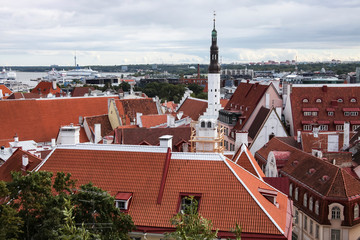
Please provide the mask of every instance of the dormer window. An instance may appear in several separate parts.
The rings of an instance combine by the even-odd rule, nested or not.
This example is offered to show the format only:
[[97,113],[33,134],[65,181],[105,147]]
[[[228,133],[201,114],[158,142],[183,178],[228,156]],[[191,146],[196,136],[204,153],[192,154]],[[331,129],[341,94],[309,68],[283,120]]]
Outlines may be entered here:
[[316,98],[316,103],[321,103],[322,101],[322,99],[318,98],[317,100]]
[[301,101],[304,103],[308,103],[310,101],[306,98],[305,98]]
[[303,197],[303,203],[304,207],[307,207],[307,193],[305,193]]
[[313,197],[310,197],[309,200],[309,210],[312,211],[313,211]]
[[338,103],[342,103],[343,101],[343,99],[342,98],[338,98],[337,101]]
[[268,189],[258,188],[259,193],[266,198],[266,199],[277,207],[279,207],[279,205],[276,201],[277,193],[278,192],[270,189]]
[[350,101],[352,103],[356,103],[357,102],[356,98],[351,98]]
[[360,218],[359,217],[359,206],[360,205],[356,204],[354,206],[354,219]]
[[195,193],[180,193],[180,202],[178,207],[179,211],[184,211],[190,208],[193,204],[196,209],[196,212],[199,208],[201,198],[201,194]]
[[128,211],[130,203],[130,201],[132,197],[132,193],[122,192],[118,192],[115,197],[115,206],[121,210],[122,211]]
[[295,193],[294,194],[295,200],[298,200],[298,188],[295,188]]
[[317,199],[315,202],[315,214],[319,215],[319,202]]

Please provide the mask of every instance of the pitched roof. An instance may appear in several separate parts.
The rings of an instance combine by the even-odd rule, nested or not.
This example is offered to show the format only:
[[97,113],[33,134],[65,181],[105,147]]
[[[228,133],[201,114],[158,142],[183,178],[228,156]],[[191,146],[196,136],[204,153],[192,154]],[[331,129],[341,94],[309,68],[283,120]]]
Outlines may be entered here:
[[156,104],[151,98],[138,98],[136,99],[124,99],[116,100],[115,102],[118,109],[120,115],[126,115],[130,120],[131,121],[136,118],[136,113],[141,113],[144,115],[155,114],[159,114]]
[[0,168],[0,181],[11,181],[12,177],[11,176],[11,172],[16,171],[22,171],[22,159],[23,155],[27,155],[28,157],[29,163],[27,167],[26,166],[26,171],[31,171],[41,163],[42,161],[41,159],[29,153],[18,148],[12,155]]
[[20,140],[33,140],[37,142],[47,142],[51,140],[51,138],[56,138],[60,127],[71,123],[75,124],[79,122],[79,117],[107,114],[108,110],[108,98],[119,98],[114,96],[112,97],[95,97],[73,98],[60,98],[48,99],[26,100],[4,100],[0,101],[0,108],[4,117],[0,118],[0,124],[2,128],[0,132],[0,145],[6,145],[13,137],[17,133]]
[[142,115],[141,117],[142,127],[146,128],[155,127],[160,125],[168,123],[167,122],[167,115],[165,114],[160,115],[156,114],[152,114],[150,115]]
[[173,145],[173,151],[180,149],[181,151],[181,146],[178,144],[187,143],[190,139],[191,131],[191,127],[180,127],[176,128],[128,128],[116,129],[115,132],[116,138],[115,143],[121,144],[136,145],[144,144],[145,142],[149,144],[154,146],[159,145],[159,137],[166,135],[172,135],[173,137],[172,141]]
[[[328,136],[330,135],[332,136],[337,135],[338,137],[338,146],[337,144],[338,149],[336,152],[340,151],[343,147],[344,141],[344,132],[336,132],[332,131],[334,132],[319,132],[315,138],[315,135],[311,132],[301,132],[301,139],[302,147],[303,151],[310,153],[313,149],[317,149],[322,151],[323,152],[328,152]],[[350,131],[350,139],[354,134],[355,133],[351,132]]]
[[185,115],[189,116],[193,121],[197,121],[200,115],[201,115],[205,112],[208,105],[208,104],[207,100],[200,99],[189,97],[182,103],[182,104],[178,110],[177,112],[183,111]]
[[[270,151],[288,151],[291,153],[289,159],[284,167],[280,170],[283,176],[289,176],[290,178],[302,183],[322,196],[343,198],[347,199],[351,197],[358,196],[360,192],[360,182],[354,177],[347,172],[348,171],[328,162],[313,156],[289,145],[279,140],[279,139],[275,137],[270,140],[266,146],[265,146],[256,153],[256,157],[260,157],[266,160]],[[310,174],[310,169],[312,169]]]
[[7,96],[12,94],[12,91],[9,89],[4,85],[0,85],[0,90],[2,90],[3,97],[6,98]]
[[[302,121],[311,121],[315,124],[322,121],[329,121],[328,130],[331,131],[336,130],[336,123],[339,124],[344,121],[357,120],[357,117],[351,116],[344,116],[344,111],[348,108],[358,108],[360,99],[360,86],[352,84],[314,85],[306,85],[294,84],[292,88],[290,96],[291,104],[291,108],[293,119],[294,131],[294,135],[297,135],[297,130],[302,128]],[[304,116],[304,108],[317,108],[318,112],[317,116]],[[328,111],[334,111],[334,116],[328,116]],[[303,102],[304,98],[308,100],[308,102]],[[355,99],[355,102],[351,102],[351,99]]]
[[271,110],[267,108],[263,107],[261,107],[253,122],[250,127],[248,131],[248,134],[251,139],[254,139],[257,133],[259,132],[260,128],[263,124],[265,120],[269,114]]
[[92,132],[94,133],[95,129],[94,125],[97,124],[101,124],[101,136],[106,136],[110,134],[113,130],[110,123],[109,118],[107,114],[103,114],[105,115],[101,115],[89,117],[85,117],[84,120],[85,122],[85,119],[87,123]]
[[92,87],[74,87],[74,88],[71,94],[73,98],[74,97],[78,97],[86,95],[84,94],[88,94],[92,91],[90,90],[94,90],[94,88]]
[[62,92],[60,88],[57,86],[54,90],[53,85],[53,83],[48,81],[40,81],[36,87],[32,89],[31,93],[37,94],[40,95],[45,95],[45,96],[50,93],[54,95],[59,94]]
[[243,120],[241,124],[235,129],[241,130],[244,125],[265,93],[271,84],[269,85],[264,85],[257,83],[241,82],[234,93],[231,97],[224,110],[231,111],[236,109],[239,110],[242,106],[243,116]]
[[15,92],[16,93],[12,93],[7,99],[35,99],[40,98],[40,95],[38,94],[33,93],[29,93]]
[[[171,228],[170,220],[178,211],[180,194],[201,194],[199,211],[204,217],[211,220],[215,229],[228,232],[236,222],[241,223],[243,234],[253,233],[283,237],[286,230],[287,220],[292,219],[287,213],[288,201],[287,197],[245,170],[230,160],[225,160],[221,154],[211,153],[172,153],[166,152],[166,148],[143,146],[127,146],[121,145],[105,147],[99,145],[83,146],[57,148],[38,170],[71,172],[73,179],[78,179],[78,184],[83,184],[91,182],[115,196],[119,192],[133,193],[129,213],[138,229],[142,227]],[[277,195],[276,200],[279,204],[279,208],[270,202],[259,192],[259,188],[268,191],[274,191]],[[163,171],[166,161],[169,161],[166,180],[162,182]],[[161,201],[158,202],[159,191],[163,189]]]
[[261,179],[264,177],[265,177],[265,175],[258,164],[249,150],[243,143],[239,148],[237,152],[235,154],[232,159],[232,161],[236,163],[257,177]]

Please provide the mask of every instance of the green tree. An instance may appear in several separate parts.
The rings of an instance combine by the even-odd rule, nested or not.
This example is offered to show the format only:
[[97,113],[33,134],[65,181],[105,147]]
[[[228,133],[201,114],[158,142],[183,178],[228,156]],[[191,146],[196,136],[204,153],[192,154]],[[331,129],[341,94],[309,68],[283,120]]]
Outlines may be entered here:
[[177,229],[173,233],[166,234],[167,238],[171,238],[177,240],[212,240],[217,238],[217,234],[218,230],[214,231],[211,229],[213,228],[211,220],[208,220],[202,217],[198,212],[198,203],[196,199],[195,200],[193,196],[189,196],[191,197],[185,198],[191,203],[188,205],[183,205],[184,209],[174,216],[170,221],[173,226]]
[[[21,229],[20,229],[23,224],[22,220],[18,215],[17,211],[6,204],[1,204],[0,207],[0,239],[18,239],[20,234],[22,233]],[[1,181],[0,182],[0,202],[4,200],[3,199],[8,197],[10,193],[7,188],[5,182]]]
[[131,87],[129,83],[125,82],[123,82],[119,85],[120,87],[124,92],[128,92],[129,91]]
[[101,239],[129,239],[128,232],[132,231],[135,227],[133,223],[130,215],[122,213],[119,209],[115,207],[114,198],[109,194],[101,189],[96,187],[91,183],[81,186],[77,193],[72,196],[72,202],[76,207],[74,210],[75,221],[78,223],[84,223],[91,231],[93,233],[101,235]]
[[191,83],[193,84],[189,84],[188,87],[191,91],[193,91],[194,94],[197,95],[201,93],[202,91],[203,93],[204,87],[201,86],[197,84]]

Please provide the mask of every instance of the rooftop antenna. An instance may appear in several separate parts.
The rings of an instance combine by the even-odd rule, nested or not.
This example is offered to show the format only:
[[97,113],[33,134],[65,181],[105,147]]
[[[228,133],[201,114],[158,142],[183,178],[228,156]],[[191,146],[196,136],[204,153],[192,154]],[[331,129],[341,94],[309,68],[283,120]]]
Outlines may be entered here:
[[297,60],[297,56],[296,54],[295,65],[295,70],[297,74],[298,71]]
[[214,24],[214,30],[215,28],[215,23],[216,19],[215,21],[216,16],[216,12],[215,9],[213,14],[214,16],[213,20]]
[[76,50],[75,52],[74,59],[75,63],[75,67],[77,67],[76,54]]

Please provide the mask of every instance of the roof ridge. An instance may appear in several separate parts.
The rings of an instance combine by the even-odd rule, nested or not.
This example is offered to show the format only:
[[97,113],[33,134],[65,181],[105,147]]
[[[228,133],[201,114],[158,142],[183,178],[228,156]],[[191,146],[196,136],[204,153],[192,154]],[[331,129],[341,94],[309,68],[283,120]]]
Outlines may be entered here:
[[[226,165],[238,180],[242,185],[248,193],[254,200],[260,208],[270,220],[281,233],[284,234],[284,231],[270,214],[260,202],[253,194],[247,186],[243,181],[236,173],[234,170],[229,164],[225,158],[224,160],[223,160]],[[236,166],[238,166],[243,170],[247,171],[243,168],[242,167],[236,164]],[[261,180],[257,178],[259,181],[263,182],[265,182]],[[234,161],[233,163],[235,164]],[[255,175],[254,177],[256,178]],[[229,161],[231,161],[230,159]]]
[[345,195],[348,196],[348,192],[347,185],[345,183],[345,178],[343,174],[344,174],[341,168],[340,171],[343,183],[344,183]]
[[328,190],[329,191],[327,191],[325,196],[329,196],[327,195],[331,192],[330,191],[333,187],[335,181],[339,173],[339,169],[340,170],[339,168],[336,173],[336,174],[332,180],[332,181]]

